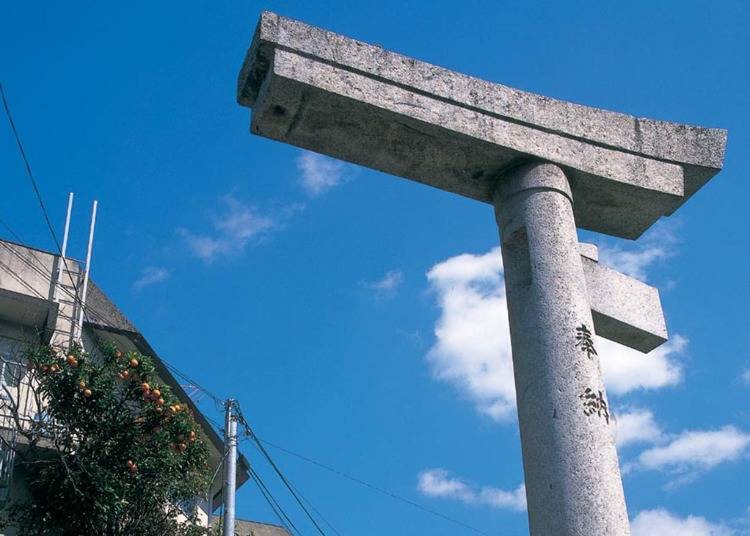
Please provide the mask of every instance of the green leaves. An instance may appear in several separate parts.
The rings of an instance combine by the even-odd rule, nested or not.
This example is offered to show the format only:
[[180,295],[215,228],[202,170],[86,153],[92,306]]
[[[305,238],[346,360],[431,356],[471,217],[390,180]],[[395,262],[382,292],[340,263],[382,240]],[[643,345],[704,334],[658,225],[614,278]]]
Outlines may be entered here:
[[199,528],[176,523],[177,505],[203,495],[208,484],[207,450],[197,425],[187,405],[180,401],[158,377],[153,359],[135,352],[124,353],[113,347],[107,347],[102,354],[90,355],[77,346],[64,349],[41,347],[28,353],[29,373],[40,399],[45,400],[50,423],[40,430],[38,442],[32,442],[31,451],[16,462],[29,476],[30,503],[14,503],[8,511],[11,521],[18,525],[22,535],[73,534],[178,536]]

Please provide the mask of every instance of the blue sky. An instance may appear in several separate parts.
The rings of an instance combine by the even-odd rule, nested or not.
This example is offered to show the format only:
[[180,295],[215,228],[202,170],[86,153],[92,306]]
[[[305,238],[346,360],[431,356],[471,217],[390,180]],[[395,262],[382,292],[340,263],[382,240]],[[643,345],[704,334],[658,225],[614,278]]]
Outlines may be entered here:
[[[621,466],[634,534],[741,535],[750,532],[750,351],[747,217],[750,72],[747,68],[749,11],[744,2],[462,2],[374,2],[70,2],[62,4],[17,3],[5,8],[0,26],[1,76],[19,129],[54,222],[62,229],[67,191],[77,192],[70,253],[83,258],[90,203],[98,198],[100,207],[92,275],[167,359],[222,397],[235,396],[260,436],[494,535],[526,535],[519,438],[515,418],[497,234],[491,207],[393,177],[326,159],[248,134],[248,111],[235,104],[235,79],[261,9],[268,9],[459,71],[545,95],[647,117],[729,129],[726,168],[680,210],[636,243],[580,233],[601,246],[602,260],[660,287],[672,341],[648,358],[603,342],[600,351],[612,406],[618,418]],[[459,527],[272,449],[292,481],[342,535],[471,534]],[[1,217],[30,245],[54,249],[7,126],[0,128]],[[256,490],[248,484],[239,493],[240,516],[275,521]],[[313,533],[247,442],[242,448],[307,533]]]

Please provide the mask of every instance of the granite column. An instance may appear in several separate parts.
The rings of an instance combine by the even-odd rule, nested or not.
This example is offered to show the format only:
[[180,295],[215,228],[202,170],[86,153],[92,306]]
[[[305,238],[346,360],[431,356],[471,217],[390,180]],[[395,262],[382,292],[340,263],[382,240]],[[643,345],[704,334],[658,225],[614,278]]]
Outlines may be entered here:
[[496,214],[501,236],[518,408],[531,536],[628,536],[630,531],[614,439],[612,415],[608,405],[596,350],[594,329],[573,214],[571,189],[564,172],[552,163],[531,163],[509,170],[500,178],[494,197]]

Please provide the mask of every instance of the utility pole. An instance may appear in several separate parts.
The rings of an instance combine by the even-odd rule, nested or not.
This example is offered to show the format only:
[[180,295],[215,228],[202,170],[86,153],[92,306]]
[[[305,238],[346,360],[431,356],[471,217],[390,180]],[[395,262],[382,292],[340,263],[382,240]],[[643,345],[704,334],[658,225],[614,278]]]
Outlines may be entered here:
[[223,525],[223,536],[235,536],[235,504],[236,482],[237,442],[237,416],[234,411],[236,403],[235,399],[228,399],[225,404],[225,435],[224,439],[225,447],[225,471],[224,482],[225,510]]

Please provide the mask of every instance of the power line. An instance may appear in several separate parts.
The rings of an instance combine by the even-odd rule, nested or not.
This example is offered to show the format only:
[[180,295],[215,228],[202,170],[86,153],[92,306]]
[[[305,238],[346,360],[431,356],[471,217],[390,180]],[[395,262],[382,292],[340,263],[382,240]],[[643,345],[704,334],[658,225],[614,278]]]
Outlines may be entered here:
[[0,225],[1,225],[15,238],[17,242],[22,243],[23,241],[19,235],[11,228],[9,224],[7,224],[4,220],[0,218]]
[[84,304],[78,295],[78,289],[73,279],[69,269],[67,261],[62,254],[62,248],[52,225],[37,182],[35,178],[10,110],[10,107],[4,89],[3,85],[0,81],[0,95],[9,125],[13,134],[28,176],[43,214],[44,219],[62,261],[75,294],[74,302],[79,303],[82,308]]
[[25,166],[27,174],[30,180],[46,222],[48,228],[54,240],[58,250],[62,250],[53,227],[36,180],[34,176],[28,159],[13,119],[2,83],[0,83],[0,94],[7,118],[18,147],[21,156]]
[[74,283],[67,264],[67,260],[62,255],[62,251],[60,243],[55,232],[37,182],[33,172],[25,150],[11,113],[10,108],[4,89],[3,85],[0,81],[0,95],[9,125],[13,134],[28,176],[34,191],[37,200],[42,211],[45,222],[59,254],[62,259],[78,301],[83,304],[78,296],[78,291],[77,287]]
[[254,471],[251,474],[251,478],[258,488],[258,489],[265,500],[269,507],[273,512],[281,526],[283,526],[289,534],[293,534],[293,532],[287,524],[278,508],[275,503],[275,499],[273,499],[269,496],[264,488],[260,483]]
[[254,440],[260,451],[282,481],[300,507],[313,524],[321,536],[326,536],[326,534],[309,511],[289,481],[259,441],[255,440],[255,435],[243,415],[238,404],[237,410],[239,423],[244,426],[247,434]]
[[288,532],[292,533],[292,530],[298,534],[302,534],[294,524],[290,517],[285,512],[278,501],[273,496],[271,492],[257,473],[253,468],[249,468],[251,477],[258,487],[267,502],[276,515],[278,519]]
[[[302,500],[306,502],[310,507],[321,519],[333,532],[339,536],[343,536],[341,534],[323,515],[300,491],[297,487],[292,485],[296,493],[300,496]],[[257,445],[253,444],[259,452],[261,452]]]
[[254,435],[256,441],[263,443],[304,461],[317,466],[325,470],[382,494],[390,497],[437,517],[482,535],[491,536],[490,534],[470,525],[424,506],[404,497],[341,471],[303,455],[296,453],[269,441],[258,437]]
[[223,407],[225,401],[198,383],[176,367],[162,358],[158,358],[165,366],[168,369],[177,376],[205,394],[214,401],[215,404]]

